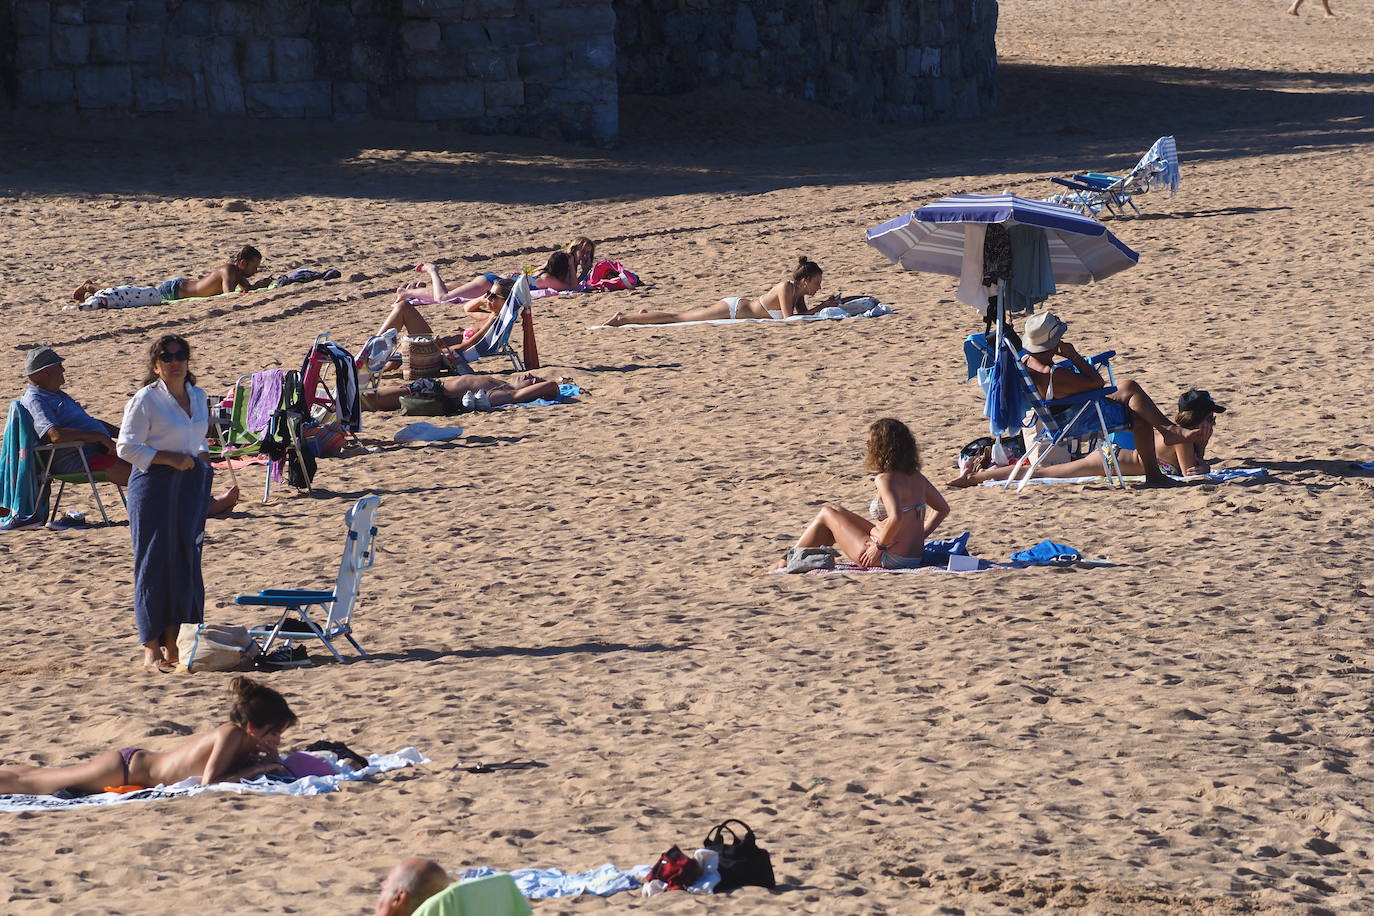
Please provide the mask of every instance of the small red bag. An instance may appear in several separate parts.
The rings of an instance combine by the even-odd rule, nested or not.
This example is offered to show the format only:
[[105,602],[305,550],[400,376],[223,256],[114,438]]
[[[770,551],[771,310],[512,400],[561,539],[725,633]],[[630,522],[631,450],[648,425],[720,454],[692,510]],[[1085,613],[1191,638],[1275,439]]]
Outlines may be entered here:
[[675,845],[661,855],[646,878],[645,883],[656,880],[663,881],[669,890],[686,888],[701,877],[702,871],[700,864],[693,858],[684,853],[678,846]]

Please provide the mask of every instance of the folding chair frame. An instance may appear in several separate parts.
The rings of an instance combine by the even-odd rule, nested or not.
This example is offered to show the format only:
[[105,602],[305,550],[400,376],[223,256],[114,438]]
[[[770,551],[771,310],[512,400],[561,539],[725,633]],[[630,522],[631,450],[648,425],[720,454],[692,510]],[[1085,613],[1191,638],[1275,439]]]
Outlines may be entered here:
[[[267,637],[261,650],[268,652],[279,637],[289,640],[312,637],[319,639],[339,663],[345,660],[333,643],[341,636],[350,643],[362,658],[372,658],[353,636],[352,620],[358,598],[362,573],[375,565],[376,512],[382,502],[379,496],[369,495],[358,500],[345,516],[348,529],[338,577],[333,590],[262,589],[257,595],[237,595],[234,603],[239,605],[276,607],[282,609],[278,620],[271,626],[249,628],[250,635]],[[309,633],[282,629],[293,615],[308,627]],[[310,616],[310,607],[319,607],[327,616],[322,626]]]

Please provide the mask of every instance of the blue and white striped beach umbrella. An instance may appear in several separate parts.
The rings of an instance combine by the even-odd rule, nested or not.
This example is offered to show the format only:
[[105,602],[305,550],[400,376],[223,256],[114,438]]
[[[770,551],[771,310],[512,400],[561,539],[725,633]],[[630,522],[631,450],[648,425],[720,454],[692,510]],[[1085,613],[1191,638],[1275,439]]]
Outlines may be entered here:
[[965,251],[966,227],[978,224],[1026,225],[1041,228],[1047,235],[1054,282],[1070,284],[1086,284],[1103,279],[1137,264],[1140,256],[1120,241],[1101,223],[1058,204],[1021,198],[1011,194],[995,195],[963,194],[948,197],[888,221],[866,233],[867,242],[904,269],[962,277],[966,265],[981,272],[981,248],[977,255],[977,264],[970,264]]

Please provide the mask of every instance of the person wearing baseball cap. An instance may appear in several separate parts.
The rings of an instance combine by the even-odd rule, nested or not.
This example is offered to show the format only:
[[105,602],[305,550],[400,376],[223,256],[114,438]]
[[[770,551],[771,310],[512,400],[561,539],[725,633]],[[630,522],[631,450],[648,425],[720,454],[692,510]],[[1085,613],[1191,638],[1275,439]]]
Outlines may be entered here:
[[82,452],[91,471],[104,471],[108,480],[122,486],[127,486],[131,465],[117,457],[114,438],[119,428],[92,417],[71,395],[62,390],[65,380],[64,358],[49,346],[40,346],[28,351],[23,373],[29,383],[19,400],[31,416],[36,435],[41,442],[55,444],[81,444],[81,449],[63,448],[53,452],[51,471],[55,474],[83,472]]

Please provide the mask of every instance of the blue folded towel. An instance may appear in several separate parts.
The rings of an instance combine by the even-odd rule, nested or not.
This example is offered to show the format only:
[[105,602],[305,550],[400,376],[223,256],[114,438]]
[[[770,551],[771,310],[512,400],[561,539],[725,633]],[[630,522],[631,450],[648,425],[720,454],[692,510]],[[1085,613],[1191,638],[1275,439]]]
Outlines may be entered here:
[[946,566],[950,555],[968,556],[967,543],[972,533],[967,531],[954,538],[930,540],[926,541],[924,545],[922,560],[922,566]]
[[1082,559],[1082,554],[1076,549],[1067,545],[1060,544],[1047,539],[1030,548],[1013,553],[1010,558],[1013,563],[1022,566],[1064,566],[1071,565]]

